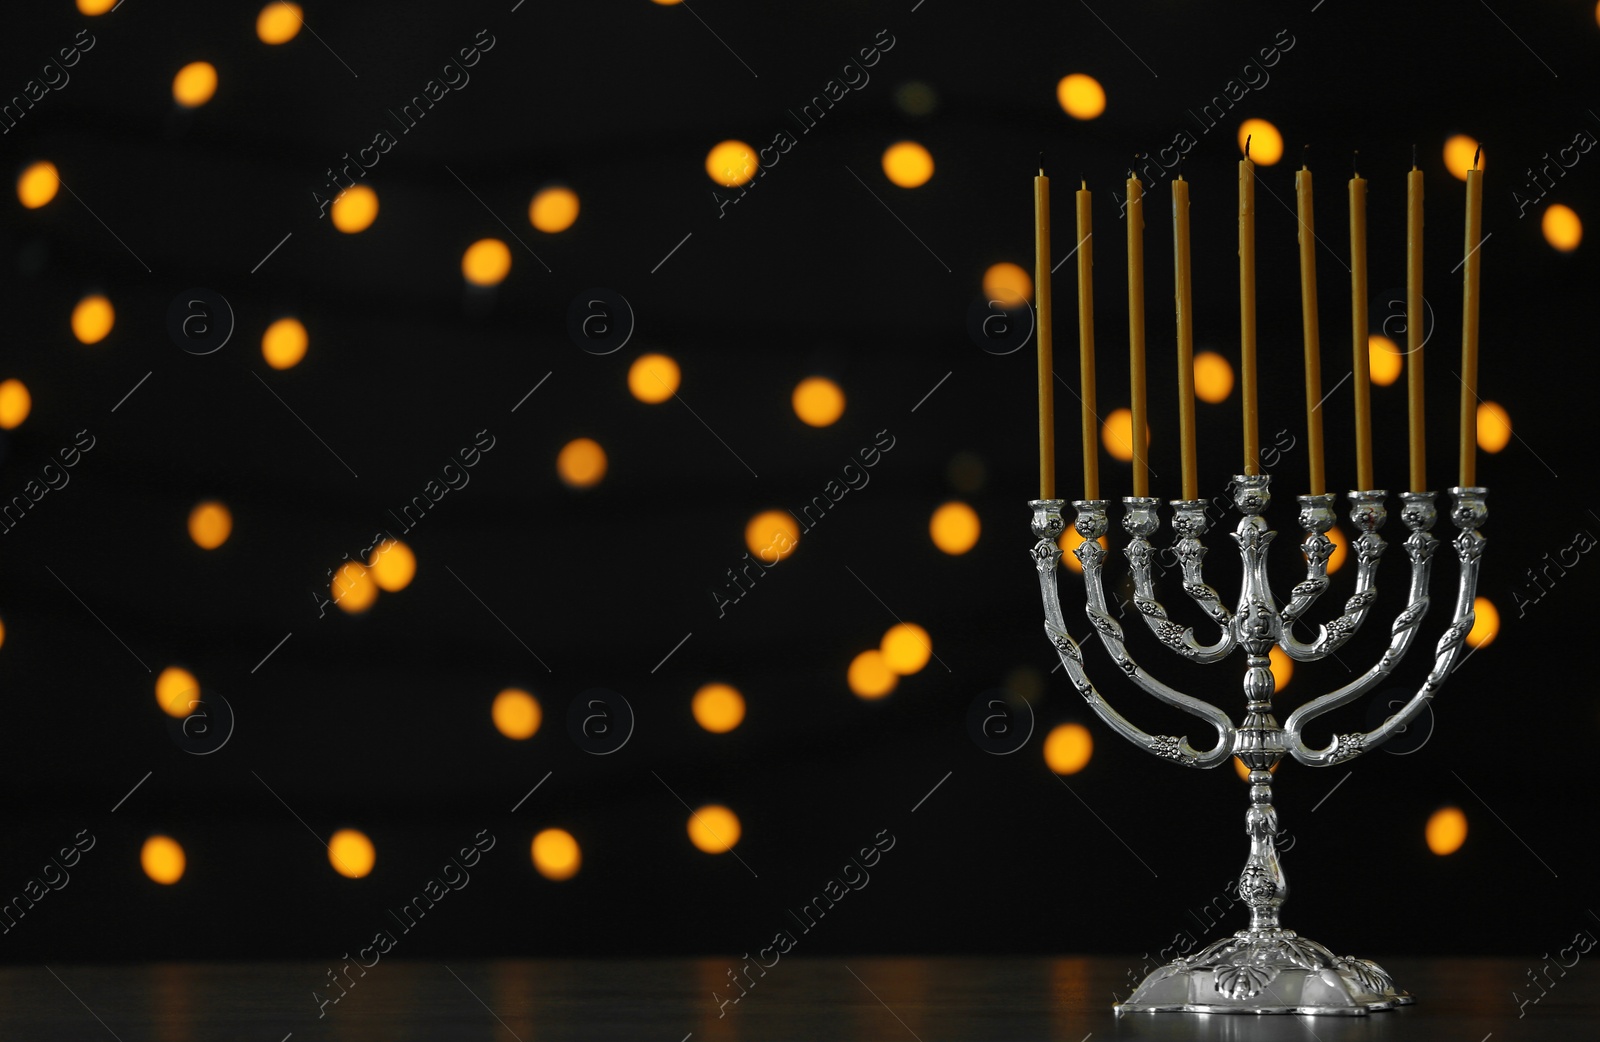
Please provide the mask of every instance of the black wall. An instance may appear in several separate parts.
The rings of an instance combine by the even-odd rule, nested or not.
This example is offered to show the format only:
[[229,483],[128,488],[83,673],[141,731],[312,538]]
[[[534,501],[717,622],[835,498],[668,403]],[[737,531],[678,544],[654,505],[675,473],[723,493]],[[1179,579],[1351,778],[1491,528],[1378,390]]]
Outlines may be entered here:
[[[70,876],[0,939],[9,960],[336,955],[364,944],[479,829],[498,837],[464,889],[405,937],[403,954],[727,954],[757,949],[882,829],[896,844],[802,945],[807,952],[1150,951],[1208,930],[1199,916],[1243,863],[1245,789],[1231,769],[1189,775],[1131,749],[1085,711],[1042,638],[1026,501],[1036,495],[1034,353],[985,354],[966,331],[983,270],[1000,259],[1032,265],[1032,177],[1041,148],[1055,176],[1056,244],[1071,243],[1071,190],[1080,174],[1095,191],[1100,406],[1126,405],[1124,253],[1116,203],[1131,157],[1193,134],[1183,173],[1192,184],[1198,345],[1238,359],[1233,127],[1243,115],[1274,121],[1288,155],[1257,173],[1262,435],[1298,438],[1275,467],[1278,589],[1295,581],[1293,496],[1306,486],[1293,173],[1305,142],[1318,180],[1324,387],[1350,371],[1344,187],[1356,148],[1369,188],[1372,317],[1404,278],[1404,178],[1415,142],[1426,174],[1430,483],[1454,484],[1464,186],[1443,170],[1442,142],[1459,131],[1486,141],[1481,393],[1508,408],[1518,437],[1478,466],[1492,506],[1481,589],[1501,609],[1502,631],[1443,690],[1425,746],[1320,772],[1289,763],[1277,775],[1292,926],[1343,951],[1543,953],[1588,923],[1596,702],[1583,627],[1594,562],[1570,550],[1578,533],[1600,533],[1593,490],[1593,243],[1558,254],[1538,231],[1544,205],[1560,201],[1594,223],[1600,154],[1585,153],[1523,217],[1529,169],[1599,125],[1593,69],[1600,32],[1590,5],[1393,7],[1333,0],[1312,5],[831,3],[797,6],[465,3],[304,4],[314,33],[272,49],[254,38],[255,3],[193,4],[181,16],[133,2],[95,19],[60,0],[11,13],[0,46],[0,93],[16,91],[85,26],[97,44],[0,142],[6,170],[48,157],[71,188],[40,212],[0,199],[1,372],[32,389],[33,415],[0,441],[0,492],[15,494],[79,430],[97,439],[78,467],[1,538],[0,897],[11,898],[82,828],[98,839]],[[418,577],[361,618],[316,606],[326,576],[482,429],[497,445],[411,534]],[[383,208],[368,232],[345,237],[320,220],[312,189],[483,28],[496,46],[368,175]],[[896,446],[752,592],[720,613],[715,600],[755,511],[805,502],[882,430]],[[761,144],[884,28],[896,42],[856,90],[735,203],[718,210],[703,156],[724,137]],[[1149,186],[1148,278],[1154,493],[1178,496],[1168,179]],[[151,694],[155,671],[183,663],[237,714],[229,744],[205,757],[181,749]],[[939,659],[877,703],[850,694],[844,671],[899,615],[927,627]],[[623,351],[587,354],[567,336],[568,305],[594,286],[626,296],[637,326]],[[194,286],[225,296],[238,326],[222,351],[191,356],[168,336],[168,305]],[[627,746],[597,757],[567,736],[568,704],[594,687],[625,695],[638,719]],[[1018,754],[990,756],[968,734],[969,703],[996,687],[1031,700],[1037,730]],[[1199,411],[1202,487],[1219,495],[1239,458],[1238,395]],[[1341,657],[1359,670],[1376,658],[1405,587],[1397,510],[1373,619]],[[1404,382],[1374,390],[1378,484],[1397,490],[1406,479]],[[1191,116],[1285,30],[1295,41],[1222,127],[1205,134]],[[1237,713],[1239,665],[1183,670],[1140,632],[1134,645],[1159,673]],[[645,348],[680,360],[682,401],[646,406],[627,394],[626,367]],[[742,861],[691,848],[681,800],[736,809]],[[713,679],[736,684],[750,705],[743,727],[717,737],[693,724],[688,699]],[[1088,769],[1058,781],[1039,754],[1043,733],[1065,719],[1087,723],[1097,744]],[[508,742],[489,725],[489,700],[509,684],[537,693],[546,722],[530,742]],[[789,391],[811,373],[831,375],[849,396],[843,420],[819,431],[794,418]],[[983,519],[977,548],[951,558],[928,540],[929,513],[959,494]],[[291,311],[311,328],[310,355],[292,371],[268,370],[256,346],[267,322]],[[460,251],[485,235],[511,242],[512,275],[494,292],[464,291]],[[528,198],[550,179],[574,185],[584,208],[571,231],[548,237],[526,223]],[[611,468],[598,488],[572,491],[556,479],[555,452],[580,434],[604,444]],[[584,869],[560,885],[533,871],[527,843],[548,825],[579,837]],[[373,837],[378,867],[360,882],[334,875],[318,840],[346,825]],[[1330,487],[1353,485],[1350,382],[1326,403]],[[901,137],[927,145],[938,170],[916,191],[890,185],[878,157]],[[212,496],[230,505],[236,527],[222,549],[200,552],[184,531],[190,507]],[[170,77],[195,58],[220,68],[218,96],[193,113],[173,110]],[[1074,70],[1098,77],[1111,103],[1088,124],[1062,114],[1054,84]],[[137,852],[154,831],[184,843],[189,870],[173,888],[146,879]],[[116,303],[116,330],[95,347],[72,340],[67,315],[93,289]],[[1149,730],[1205,735],[1125,684],[1103,681],[1112,701]],[[1438,563],[1436,608],[1396,688],[1420,684],[1455,578],[1449,554]],[[1423,823],[1447,803],[1465,810],[1471,834],[1454,856],[1429,853]],[[1078,495],[1076,400],[1060,389],[1060,489]],[[1076,368],[1071,262],[1056,277],[1058,363]],[[1331,663],[1298,670],[1278,714],[1349,676]],[[958,494],[949,467],[959,452],[982,458],[982,489]],[[938,92],[931,115],[907,116],[895,91],[916,80]],[[1234,594],[1229,539],[1213,532],[1213,583]],[[1102,456],[1102,493],[1130,494],[1127,467]],[[1566,551],[1578,561],[1535,588],[1525,572]],[[1326,618],[1352,588],[1348,566],[1319,610]],[[1365,704],[1332,720],[1338,731],[1368,727]]]

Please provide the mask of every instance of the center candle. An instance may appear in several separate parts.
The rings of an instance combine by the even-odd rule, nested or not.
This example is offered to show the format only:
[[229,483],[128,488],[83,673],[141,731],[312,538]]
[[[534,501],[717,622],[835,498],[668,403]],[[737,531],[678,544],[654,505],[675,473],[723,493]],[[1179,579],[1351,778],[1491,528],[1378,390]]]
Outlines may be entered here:
[[1091,193],[1086,189],[1086,183],[1081,182],[1082,187],[1076,194],[1076,208],[1078,243],[1078,294],[1080,350],[1080,385],[1084,472],[1084,499],[1098,500],[1098,435],[1095,402],[1095,380],[1092,291]]
[[1255,256],[1254,165],[1248,156],[1248,139],[1245,157],[1239,163],[1238,205],[1239,209],[1239,250],[1241,337],[1241,388],[1243,404],[1244,475],[1258,475],[1260,462],[1257,400]]

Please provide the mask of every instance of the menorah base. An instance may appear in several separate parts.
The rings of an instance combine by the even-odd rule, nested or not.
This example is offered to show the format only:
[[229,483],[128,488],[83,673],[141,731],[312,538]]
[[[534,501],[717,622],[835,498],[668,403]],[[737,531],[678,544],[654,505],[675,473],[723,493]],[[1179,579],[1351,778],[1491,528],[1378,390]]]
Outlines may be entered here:
[[1285,929],[1247,929],[1216,942],[1194,956],[1173,961],[1150,974],[1126,1001],[1114,1005],[1116,1013],[1165,1011],[1207,1013],[1362,1015],[1414,1002],[1409,994],[1396,990],[1389,975],[1371,960],[1335,956],[1328,948]]

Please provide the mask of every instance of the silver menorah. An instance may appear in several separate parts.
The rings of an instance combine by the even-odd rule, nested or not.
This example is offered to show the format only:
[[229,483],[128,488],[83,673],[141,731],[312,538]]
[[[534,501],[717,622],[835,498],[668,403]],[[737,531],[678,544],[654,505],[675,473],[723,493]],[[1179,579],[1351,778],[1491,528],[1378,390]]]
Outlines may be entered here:
[[1296,640],[1291,631],[1330,584],[1326,566],[1334,548],[1326,534],[1335,521],[1333,493],[1298,496],[1307,575],[1280,609],[1269,587],[1265,560],[1274,533],[1262,516],[1270,500],[1268,475],[1235,476],[1233,501],[1242,516],[1233,534],[1244,564],[1237,609],[1230,612],[1202,576],[1207,500],[1174,500],[1172,523],[1184,591],[1222,631],[1214,644],[1200,644],[1192,628],[1173,621],[1155,595],[1150,537],[1160,528],[1157,498],[1127,496],[1123,521],[1137,609],[1158,641],[1193,663],[1212,664],[1241,649],[1246,657],[1244,720],[1236,727],[1225,711],[1156,680],[1130,656],[1121,625],[1109,614],[1102,582],[1108,500],[1073,501],[1088,619],[1119,671],[1156,699],[1208,722],[1218,733],[1215,747],[1199,752],[1184,736],[1149,735],[1110,706],[1087,676],[1081,649],[1068,632],[1057,589],[1064,500],[1032,500],[1035,561],[1044,602],[1045,630],[1074,686],[1106,725],[1148,752],[1186,767],[1213,769],[1236,755],[1249,769],[1249,805],[1245,819],[1251,847],[1237,887],[1250,912],[1249,927],[1152,972],[1116,1012],[1149,1011],[1334,1014],[1364,1014],[1413,1002],[1377,963],[1339,955],[1280,926],[1279,915],[1288,891],[1273,840],[1278,831],[1270,772],[1287,753],[1302,764],[1332,767],[1383,745],[1425,709],[1453,669],[1474,619],[1473,605],[1484,538],[1478,530],[1486,518],[1486,488],[1450,488],[1460,567],[1455,615],[1437,645],[1432,671],[1404,707],[1373,731],[1338,734],[1322,749],[1307,745],[1303,734],[1313,720],[1364,695],[1391,674],[1412,644],[1428,609],[1436,511],[1433,492],[1401,492],[1411,577],[1407,603],[1391,625],[1390,641],[1377,662],[1356,679],[1301,706],[1280,726],[1271,709],[1275,686],[1268,653],[1274,644],[1296,661],[1316,661],[1336,652],[1361,628],[1376,598],[1375,573],[1386,543],[1379,531],[1386,519],[1384,490],[1349,492],[1357,563],[1355,589],[1338,617],[1323,625],[1309,644]]

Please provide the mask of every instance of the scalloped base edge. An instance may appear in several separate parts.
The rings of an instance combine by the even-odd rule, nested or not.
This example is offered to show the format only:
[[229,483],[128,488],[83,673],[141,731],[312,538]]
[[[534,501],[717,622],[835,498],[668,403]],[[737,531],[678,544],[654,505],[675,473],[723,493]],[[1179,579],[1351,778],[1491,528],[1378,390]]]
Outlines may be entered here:
[[[1338,964],[1311,969],[1282,958],[1257,956],[1235,965],[1195,965],[1193,960],[1178,960],[1153,971],[1126,1001],[1113,1005],[1115,1013],[1153,1012],[1336,1015],[1364,1015],[1414,1003],[1413,996],[1392,986],[1385,971],[1367,960],[1338,960]],[[1239,984],[1242,965],[1255,977],[1256,983]],[[1218,974],[1228,975],[1223,983],[1232,986],[1233,994],[1218,988]]]

